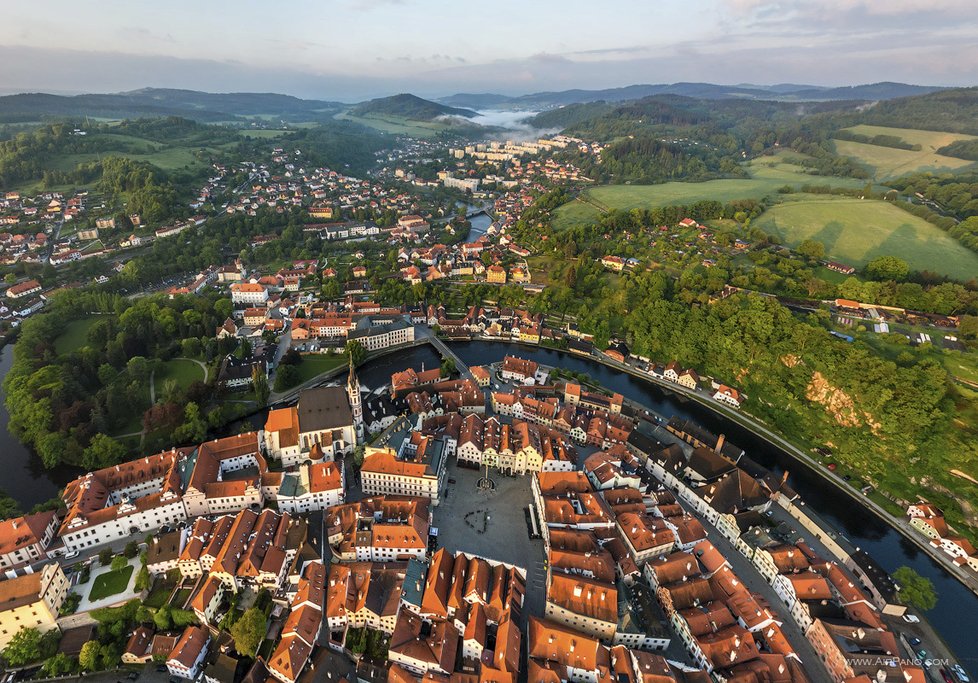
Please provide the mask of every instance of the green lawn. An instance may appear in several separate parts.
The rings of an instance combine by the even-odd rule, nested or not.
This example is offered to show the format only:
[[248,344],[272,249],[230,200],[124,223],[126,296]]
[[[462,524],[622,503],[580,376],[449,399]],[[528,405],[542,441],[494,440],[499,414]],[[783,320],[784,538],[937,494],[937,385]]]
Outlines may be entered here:
[[158,398],[168,380],[175,380],[180,389],[186,389],[195,381],[204,381],[204,371],[197,363],[186,359],[172,359],[161,364],[157,369],[154,376],[155,388]]
[[90,328],[99,320],[100,316],[91,316],[70,321],[65,329],[55,340],[55,350],[59,356],[76,351],[87,345],[87,335]]
[[348,360],[345,354],[304,354],[301,362],[298,367],[300,383],[308,381],[321,374],[347,364]]
[[806,239],[813,239],[824,244],[828,258],[857,266],[863,265],[877,256],[892,255],[906,260],[914,269],[931,271],[966,280],[978,273],[978,255],[965,248],[937,227],[886,202],[832,197],[787,202],[774,206],[757,219],[754,224],[793,247]]
[[89,601],[95,601],[121,593],[126,590],[134,569],[133,565],[128,565],[120,570],[107,572],[96,577],[89,594]]

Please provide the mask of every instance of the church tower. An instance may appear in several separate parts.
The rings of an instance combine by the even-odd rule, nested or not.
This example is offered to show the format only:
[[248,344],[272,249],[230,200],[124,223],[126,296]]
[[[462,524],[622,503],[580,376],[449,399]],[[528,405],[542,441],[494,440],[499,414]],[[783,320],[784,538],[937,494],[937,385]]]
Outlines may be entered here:
[[355,372],[354,365],[351,358],[348,380],[346,389],[349,400],[358,442],[363,440],[364,435],[363,414],[359,381]]

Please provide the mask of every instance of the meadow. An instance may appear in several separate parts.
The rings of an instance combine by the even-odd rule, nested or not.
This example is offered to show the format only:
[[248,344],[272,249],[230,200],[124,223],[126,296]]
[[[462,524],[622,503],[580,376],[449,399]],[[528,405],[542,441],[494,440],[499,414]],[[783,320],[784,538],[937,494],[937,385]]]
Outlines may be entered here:
[[849,157],[864,165],[873,174],[876,181],[883,181],[916,172],[949,172],[972,166],[974,162],[940,155],[926,149],[919,151],[913,151],[849,141],[835,140],[832,143],[837,154]]
[[793,162],[799,155],[783,154],[761,157],[744,165],[751,177],[740,179],[723,179],[700,182],[674,182],[652,185],[605,185],[587,189],[580,197],[557,209],[554,219],[555,228],[562,229],[594,220],[603,211],[613,209],[652,208],[658,206],[689,204],[703,200],[714,200],[726,202],[738,199],[759,199],[776,194],[781,187],[790,186],[797,190],[806,185],[818,185],[857,190],[865,186],[865,180],[815,175],[805,172],[805,167]]
[[973,166],[974,162],[938,154],[937,150],[955,141],[975,139],[975,136],[956,133],[866,125],[857,125],[843,130],[853,133],[870,137],[884,135],[895,137],[911,145],[920,145],[920,150],[916,151],[844,140],[834,140],[833,145],[836,153],[854,159],[874,173],[875,180],[880,181],[920,171],[947,172]]
[[909,144],[920,144],[923,151],[935,151],[955,141],[975,139],[976,136],[964,134],[914,129],[889,127],[861,124],[844,129],[850,132],[871,137],[879,135],[887,135],[896,137]]
[[800,199],[779,204],[769,209],[755,221],[754,225],[779,238],[788,246],[796,246],[805,239],[813,239],[824,244],[827,258],[859,267],[880,255],[892,255],[906,260],[913,269],[931,271],[966,280],[978,273],[978,255],[965,248],[937,227],[886,202],[832,197]]

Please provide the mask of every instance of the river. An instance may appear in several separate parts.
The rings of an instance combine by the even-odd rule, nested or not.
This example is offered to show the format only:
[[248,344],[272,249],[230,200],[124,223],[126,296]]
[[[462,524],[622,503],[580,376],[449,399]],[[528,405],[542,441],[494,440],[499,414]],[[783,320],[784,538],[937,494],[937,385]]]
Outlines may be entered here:
[[[819,515],[847,537],[851,543],[867,552],[888,572],[905,565],[932,580],[938,592],[938,604],[926,616],[960,658],[961,664],[970,671],[978,671],[978,646],[974,643],[978,629],[978,597],[946,572],[926,554],[896,531],[803,465],[760,437],[695,402],[685,400],[658,386],[589,359],[554,350],[491,342],[462,342],[449,344],[453,350],[467,365],[481,365],[500,361],[509,353],[544,364],[586,373],[598,383],[667,416],[676,415],[692,419],[715,433],[723,433],[759,463],[779,473],[789,470],[789,483]],[[47,471],[33,454],[7,432],[8,414],[0,403],[0,456],[5,472],[0,485],[24,507],[49,499],[77,473],[70,468]],[[367,362],[358,372],[361,383],[371,390],[387,384],[392,373],[408,368],[435,367],[440,364],[440,356],[429,346],[425,345]],[[6,375],[12,361],[12,347],[0,350],[0,378]],[[257,429],[264,422],[260,413],[250,421]]]
[[[466,242],[472,242],[476,240],[481,236],[486,233],[492,222],[491,218],[486,213],[480,213],[470,219],[471,227],[466,238]],[[469,204],[464,204],[461,202],[457,202],[458,206],[465,206],[467,211],[474,211],[482,208],[481,205]]]

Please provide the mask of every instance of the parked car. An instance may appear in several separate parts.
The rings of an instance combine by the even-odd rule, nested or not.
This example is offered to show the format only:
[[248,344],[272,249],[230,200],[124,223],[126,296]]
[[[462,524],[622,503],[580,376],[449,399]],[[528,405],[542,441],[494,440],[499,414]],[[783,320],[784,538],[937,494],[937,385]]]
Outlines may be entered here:
[[970,683],[970,680],[965,670],[959,664],[951,665],[951,669],[957,677],[961,683]]
[[827,468],[831,471],[835,471],[837,468],[837,464],[833,462],[827,464]]
[[66,559],[72,559],[77,557],[80,555],[80,551],[74,550],[65,554],[64,557]]
[[946,669],[942,667],[938,670],[945,683],[955,683],[954,679],[951,676]]
[[922,642],[919,638],[915,637],[912,637],[908,639],[909,644],[914,648],[918,647],[921,643]]
[[903,620],[908,623],[915,624],[920,622],[920,620],[917,616],[910,614],[903,614]]

